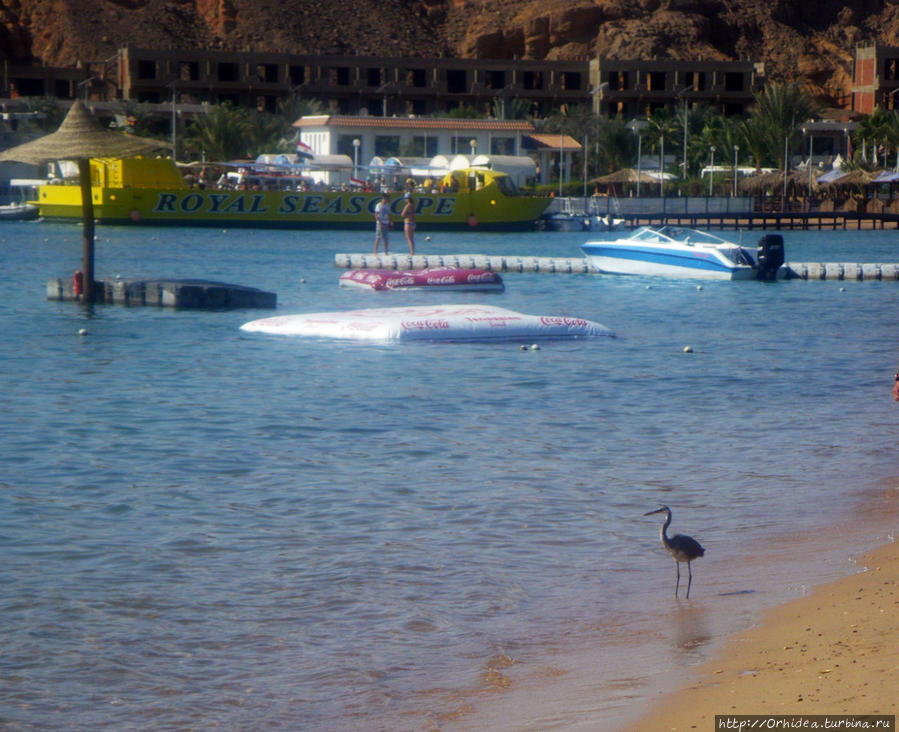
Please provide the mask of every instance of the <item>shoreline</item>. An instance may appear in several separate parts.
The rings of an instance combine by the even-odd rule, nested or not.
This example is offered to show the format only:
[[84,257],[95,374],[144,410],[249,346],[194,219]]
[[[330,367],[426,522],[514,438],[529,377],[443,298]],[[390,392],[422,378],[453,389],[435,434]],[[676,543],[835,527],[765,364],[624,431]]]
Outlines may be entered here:
[[654,701],[652,710],[633,723],[621,727],[621,731],[714,729],[715,714],[809,715],[814,714],[897,714],[899,704],[894,684],[899,670],[899,622],[895,621],[899,603],[899,543],[894,540],[859,557],[856,562],[859,572],[815,587],[810,594],[764,612],[760,624],[726,640],[713,658],[692,670],[687,685]]
[[[850,690],[845,714],[897,714],[891,681],[899,671],[899,651],[882,671],[878,655],[899,647],[899,623],[890,627],[890,615],[899,608],[899,478],[883,478],[856,493],[849,505],[834,508],[842,518],[827,524],[776,535],[744,555],[710,556],[699,576],[701,590],[694,600],[672,603],[668,592],[647,598],[642,618],[620,633],[615,617],[598,618],[596,627],[568,628],[575,645],[545,643],[539,657],[518,652],[497,672],[503,681],[448,695],[455,711],[436,715],[435,729],[462,732],[484,729],[513,732],[544,732],[551,729],[590,732],[654,732],[714,729],[715,714],[835,714],[841,708],[824,702],[837,699],[833,689]],[[762,678],[764,694],[746,695],[747,681]],[[784,673],[803,686],[802,702],[792,685],[780,684]],[[876,686],[882,704],[867,703]],[[884,640],[875,651],[869,647],[872,638]],[[831,646],[843,652],[843,658],[832,658]],[[842,613],[853,614],[847,631]],[[863,621],[855,618],[862,608],[867,612]],[[865,656],[852,662],[860,647]],[[757,661],[754,651],[765,649]]]

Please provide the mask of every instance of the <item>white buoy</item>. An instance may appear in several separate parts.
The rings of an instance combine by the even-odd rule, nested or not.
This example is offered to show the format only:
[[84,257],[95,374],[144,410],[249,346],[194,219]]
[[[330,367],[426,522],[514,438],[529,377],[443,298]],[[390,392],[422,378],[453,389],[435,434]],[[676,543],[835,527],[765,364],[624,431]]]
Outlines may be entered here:
[[535,351],[540,349],[540,345],[535,343],[530,345],[530,350]]
[[696,289],[698,290],[696,291],[702,291],[703,289],[702,285],[697,285]]
[[692,346],[688,345],[683,348],[683,353],[687,354],[689,353],[693,353],[693,349]]
[[78,334],[79,336],[83,336],[87,335],[87,330],[84,328],[82,328],[78,330]]

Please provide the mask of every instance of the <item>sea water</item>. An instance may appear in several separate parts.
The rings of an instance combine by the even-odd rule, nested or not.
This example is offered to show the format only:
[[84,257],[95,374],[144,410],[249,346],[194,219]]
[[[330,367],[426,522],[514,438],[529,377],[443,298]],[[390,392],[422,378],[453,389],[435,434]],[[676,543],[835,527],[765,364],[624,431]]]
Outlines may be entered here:
[[[893,485],[899,431],[890,389],[897,362],[898,282],[708,282],[591,275],[506,274],[506,293],[374,293],[338,289],[334,253],[370,251],[369,233],[98,227],[97,276],[208,278],[276,291],[280,314],[443,302],[485,302],[529,313],[587,317],[616,330],[617,339],[543,342],[537,351],[517,343],[360,343],[244,334],[239,325],[272,311],[194,311],[49,302],[44,282],[80,268],[80,229],[76,224],[6,223],[0,229],[0,370],[4,409],[0,430],[0,726],[17,729],[301,729],[306,730],[611,729],[644,708],[660,685],[706,657],[716,638],[752,623],[760,607],[803,592],[813,582],[847,571],[860,536],[844,524],[873,493]],[[419,252],[576,257],[587,234],[441,232],[418,231]],[[899,234],[890,232],[785,232],[788,261],[899,262]],[[692,534],[705,545],[688,601],[674,599],[674,564],[658,543],[659,516],[643,517],[662,502],[674,510],[672,530]],[[886,540],[879,525],[867,541]]]

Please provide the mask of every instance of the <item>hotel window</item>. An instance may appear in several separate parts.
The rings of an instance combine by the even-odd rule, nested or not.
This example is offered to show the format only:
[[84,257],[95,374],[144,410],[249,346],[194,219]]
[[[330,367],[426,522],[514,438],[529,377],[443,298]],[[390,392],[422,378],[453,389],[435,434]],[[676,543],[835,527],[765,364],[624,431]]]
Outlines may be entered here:
[[239,77],[238,72],[238,64],[230,62],[220,62],[217,69],[218,73],[218,81],[223,82],[232,82],[237,81]]
[[523,75],[523,86],[525,90],[543,90],[543,76],[542,72],[536,71],[525,71]]
[[418,157],[433,157],[437,155],[438,145],[438,138],[435,136],[413,136],[412,141],[409,147],[410,155]]
[[562,89],[570,91],[575,91],[580,90],[582,85],[581,80],[582,74],[579,72],[563,72],[561,76]]
[[455,94],[465,93],[468,91],[467,82],[467,75],[465,70],[461,69],[447,69],[447,92]]
[[138,60],[137,75],[140,80],[149,80],[156,79],[157,65],[155,61],[151,60]]
[[666,73],[659,71],[648,72],[648,91],[664,91],[666,87]]
[[490,142],[490,153],[494,155],[515,155],[515,137],[493,137]]
[[732,92],[740,92],[744,90],[744,75],[739,72],[726,72],[724,80],[725,90]]
[[383,158],[395,156],[399,155],[400,144],[398,136],[379,135],[375,137],[375,155]]

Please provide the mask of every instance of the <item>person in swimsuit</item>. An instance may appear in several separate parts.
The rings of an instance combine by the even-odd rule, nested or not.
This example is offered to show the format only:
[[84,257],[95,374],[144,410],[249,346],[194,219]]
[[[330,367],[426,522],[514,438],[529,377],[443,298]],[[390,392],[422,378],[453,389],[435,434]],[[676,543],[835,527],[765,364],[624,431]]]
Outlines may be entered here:
[[414,205],[411,193],[406,193],[404,197],[405,204],[402,210],[401,215],[404,220],[404,231],[406,239],[409,245],[410,253],[414,255],[414,232],[415,228],[414,213]]

